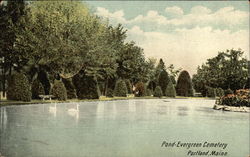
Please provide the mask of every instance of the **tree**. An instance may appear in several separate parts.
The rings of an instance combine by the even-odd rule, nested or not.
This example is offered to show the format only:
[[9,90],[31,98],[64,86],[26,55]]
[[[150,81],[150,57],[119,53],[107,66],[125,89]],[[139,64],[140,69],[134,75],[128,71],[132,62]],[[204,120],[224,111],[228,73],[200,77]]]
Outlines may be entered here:
[[163,96],[163,94],[160,86],[157,86],[154,91],[154,97],[159,97],[159,98]]
[[90,17],[88,10],[82,2],[56,1],[37,1],[30,4],[30,11],[26,17],[29,20],[23,21],[24,29],[18,31],[17,37],[15,43],[17,50],[22,53],[25,59],[29,61],[29,65],[38,67],[38,69],[42,66],[47,68],[48,71],[53,74],[58,74],[61,76],[59,77],[68,78],[72,77],[76,74],[82,69],[86,53],[88,50],[87,43],[87,39],[90,35],[94,27],[92,27],[95,18]]
[[174,86],[171,80],[170,80],[167,86],[166,90],[165,94],[166,92],[166,96],[171,97],[176,97],[176,91]]
[[231,49],[232,50],[228,50],[225,52],[219,52],[218,55],[212,58],[208,59],[206,63],[201,66],[198,67],[197,72],[198,73],[193,76],[193,81],[195,90],[202,93],[203,97],[207,91],[206,86],[208,86],[214,88],[220,88],[224,89],[224,90],[229,88],[235,91],[235,90],[240,89],[245,87],[248,74],[247,61],[243,56],[244,51]]
[[163,95],[166,96],[166,89],[170,79],[169,80],[168,72],[167,74],[166,70],[162,70],[159,76],[158,83],[158,84],[161,88],[163,92]]
[[193,96],[193,91],[192,82],[190,76],[188,72],[184,70],[184,71],[181,72],[178,78],[176,87],[176,91],[177,95],[182,96]]
[[128,92],[127,91],[126,83],[122,80],[120,78],[118,81],[117,79],[116,85],[114,91],[114,96],[121,97],[126,97]]
[[0,29],[5,31],[0,31],[0,61],[0,67],[2,70],[2,81],[1,81],[3,89],[3,95],[5,95],[6,84],[7,76],[5,75],[10,75],[12,74],[12,70],[13,68],[18,69],[27,63],[27,60],[24,59],[23,54],[18,51],[15,49],[16,45],[15,46],[16,35],[18,31],[22,29],[23,25],[22,26],[21,21],[25,19],[24,18],[27,12],[26,5],[24,1],[22,0],[15,0],[11,1],[8,1],[6,5],[0,5]]
[[147,71],[145,58],[143,54],[143,49],[139,48],[141,47],[136,46],[134,42],[129,42],[131,43],[127,43],[123,46],[121,51],[119,52],[117,62],[118,63],[117,74],[118,76],[124,79],[129,79],[131,80],[133,84],[140,81],[146,82],[147,76]]

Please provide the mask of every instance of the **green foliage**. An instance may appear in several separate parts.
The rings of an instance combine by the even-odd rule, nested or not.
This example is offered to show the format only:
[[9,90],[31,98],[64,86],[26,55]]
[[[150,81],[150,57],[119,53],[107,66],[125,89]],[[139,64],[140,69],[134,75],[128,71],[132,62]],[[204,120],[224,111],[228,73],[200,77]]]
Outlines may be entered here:
[[118,81],[117,79],[116,85],[114,91],[114,96],[121,97],[126,97],[128,92],[127,91],[126,83],[122,80],[120,78]]
[[234,92],[229,88],[230,89],[226,89],[224,92],[225,96],[230,95],[228,94],[233,94]]
[[152,96],[152,90],[151,90],[147,88],[146,91],[145,97],[146,96]]
[[128,94],[132,94],[133,92],[132,85],[130,81],[131,80],[126,79],[125,81],[128,92]]
[[138,82],[137,84],[136,82],[135,89],[135,95],[139,97],[141,96],[145,96],[146,94],[146,90],[145,86],[143,82]]
[[178,78],[177,84],[176,87],[176,91],[177,95],[182,96],[193,96],[193,91],[192,82],[190,76],[188,72],[184,70],[184,71],[181,72]]
[[166,92],[166,96],[171,97],[176,97],[176,91],[174,86],[172,82],[173,81],[169,81],[168,85],[167,86],[165,94]]
[[43,87],[41,83],[37,78],[34,82],[33,80],[32,87],[32,99],[40,99],[39,95],[45,95],[44,87]]
[[54,96],[54,98],[58,99],[59,100],[66,100],[67,98],[67,91],[62,81],[58,80],[55,80],[50,92],[50,94]]
[[108,88],[107,91],[107,92],[106,96],[109,97],[113,97],[114,96],[113,93],[114,91],[112,89]]
[[227,52],[219,52],[217,56],[214,57],[207,60],[206,64],[202,64],[204,65],[198,67],[197,72],[198,73],[193,76],[193,81],[194,87],[197,92],[206,93],[206,86],[209,86],[215,88],[220,88],[224,89],[224,90],[229,88],[233,90],[234,91],[238,89],[244,88],[248,75],[248,71],[247,60],[244,56],[244,52],[239,49],[240,50],[236,50],[232,49],[230,50],[225,51]]
[[221,88],[216,88],[216,96],[219,97],[224,96],[224,90]]
[[122,48],[120,52],[118,52],[118,56],[117,63],[118,64],[117,71],[117,75],[122,78],[129,79],[133,82],[145,81],[146,83],[148,71],[149,70],[148,65],[143,54],[143,49],[137,46],[136,46],[134,42],[129,42],[131,43],[126,43]]
[[220,97],[219,101],[219,105],[235,106],[239,107],[241,106],[245,106],[250,107],[249,101],[250,95],[250,90],[248,89],[240,89],[236,91],[236,94],[229,94],[225,96],[221,97]]
[[159,98],[163,96],[163,94],[160,86],[157,86],[155,89],[154,93],[154,97],[159,97]]
[[76,88],[77,96],[80,99],[99,99],[100,93],[99,88],[97,82],[93,77],[89,76],[88,76],[83,72],[81,70],[81,72],[73,77],[73,84],[74,84]]
[[208,87],[207,85],[207,97],[215,97],[216,95],[216,89],[211,87]]
[[152,91],[154,91],[157,85],[156,86],[156,82],[151,80],[152,81],[149,81],[147,88],[151,90]]
[[31,92],[31,88],[27,78],[24,74],[20,73],[15,73],[17,74],[13,74],[8,81],[7,98],[9,100],[14,100],[27,101],[31,101],[31,96],[32,96]]
[[163,92],[163,95],[166,96],[166,89],[170,79],[169,78],[168,73],[164,70],[162,70],[159,76],[158,83],[158,84],[161,88]]
[[72,99],[77,98],[75,86],[74,85],[71,78],[67,79],[62,79],[62,83],[63,82],[65,87],[67,91],[67,97],[68,99]]

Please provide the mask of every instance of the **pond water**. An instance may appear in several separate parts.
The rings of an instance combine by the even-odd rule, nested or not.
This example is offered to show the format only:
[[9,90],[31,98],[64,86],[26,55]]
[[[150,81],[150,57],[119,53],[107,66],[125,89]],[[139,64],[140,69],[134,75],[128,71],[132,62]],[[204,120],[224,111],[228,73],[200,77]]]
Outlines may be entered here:
[[[77,103],[39,104],[31,105],[0,107],[0,152],[6,157],[168,157],[181,157],[190,156],[189,151],[208,151],[227,152],[227,157],[246,157],[250,155],[249,150],[249,114],[245,113],[226,112],[213,110],[212,107],[215,102],[214,100],[200,99],[138,99],[134,100],[107,101],[97,102],[83,102],[79,103],[79,112],[71,112],[68,110],[77,108]],[[168,147],[162,146],[163,141],[170,143],[176,142],[189,143],[227,143],[225,150],[221,147],[193,147],[189,148],[183,147]]]

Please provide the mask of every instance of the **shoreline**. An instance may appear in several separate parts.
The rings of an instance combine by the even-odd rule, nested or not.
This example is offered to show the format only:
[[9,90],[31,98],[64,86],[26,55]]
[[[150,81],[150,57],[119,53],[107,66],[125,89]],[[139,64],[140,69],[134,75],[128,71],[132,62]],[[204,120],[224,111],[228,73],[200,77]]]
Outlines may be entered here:
[[213,107],[214,110],[218,110],[232,112],[237,112],[250,113],[250,107],[243,106],[239,107],[234,106],[220,105],[215,104]]
[[57,103],[63,103],[80,102],[88,102],[105,101],[109,101],[126,100],[143,99],[200,99],[215,100],[214,98],[202,97],[186,97],[178,96],[174,98],[170,97],[161,97],[161,98],[149,96],[144,96],[146,97],[108,97],[96,99],[69,99],[65,101],[53,100],[38,100],[40,99],[33,100],[29,102],[20,101],[4,100],[0,100],[0,107],[8,106],[19,105],[25,105],[40,104]]

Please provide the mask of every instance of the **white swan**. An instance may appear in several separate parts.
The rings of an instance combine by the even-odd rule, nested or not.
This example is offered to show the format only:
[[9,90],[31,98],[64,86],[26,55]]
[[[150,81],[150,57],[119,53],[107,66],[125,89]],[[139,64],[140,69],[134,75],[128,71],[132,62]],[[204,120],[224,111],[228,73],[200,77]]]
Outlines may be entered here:
[[55,118],[56,117],[57,107],[57,103],[54,103],[54,106],[50,106],[49,108],[49,112],[53,114],[54,114]]
[[71,116],[76,118],[77,121],[79,118],[79,104],[76,104],[76,108],[72,108],[68,109],[68,114]]
[[71,113],[75,113],[79,112],[79,104],[76,104],[76,108],[72,108],[68,109],[68,112]]

